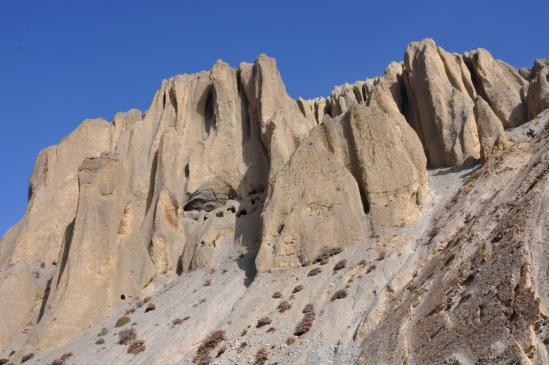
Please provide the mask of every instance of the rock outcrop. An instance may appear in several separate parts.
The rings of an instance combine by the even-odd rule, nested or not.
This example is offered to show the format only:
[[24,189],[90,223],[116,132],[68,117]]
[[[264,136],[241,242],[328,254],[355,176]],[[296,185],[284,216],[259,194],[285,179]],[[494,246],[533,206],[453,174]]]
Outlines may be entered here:
[[430,166],[435,167],[451,166],[464,163],[468,158],[479,158],[479,140],[473,111],[474,105],[473,99],[476,93],[471,81],[471,76],[461,56],[449,54],[436,46],[432,39],[412,44],[406,50],[404,63],[406,88],[411,109],[410,121],[418,133],[423,143]]
[[475,102],[474,111],[477,124],[480,143],[480,158],[482,163],[485,163],[489,160],[493,150],[497,145],[503,143],[505,138],[504,130],[501,123],[486,101],[480,96],[478,96]]
[[538,70],[533,76],[533,78],[527,89],[528,111],[528,117],[531,119],[535,118],[538,114],[549,107],[549,65]]
[[511,66],[501,61],[495,60],[487,50],[480,49],[464,54],[465,59],[473,71],[472,76],[480,95],[484,97],[493,109],[502,122],[505,128],[515,127],[523,123],[527,120],[527,110],[521,94],[521,87],[527,84],[527,81]]
[[[8,308],[6,320],[0,321],[0,348],[55,349],[142,298],[168,288],[178,275],[192,276],[199,271],[211,276],[219,267],[233,262],[246,276],[241,287],[227,281],[227,293],[236,314],[245,290],[262,291],[253,285],[257,271],[264,277],[294,270],[319,262],[326,265],[328,256],[346,250],[367,254],[368,262],[355,260],[352,276],[335,275],[347,264],[342,260],[333,270],[334,283],[346,279],[345,289],[372,272],[373,281],[354,292],[356,299],[341,332],[344,341],[363,341],[362,362],[392,363],[413,356],[417,364],[467,358],[482,360],[531,358],[545,360],[538,338],[528,329],[544,314],[545,299],[539,299],[546,280],[541,273],[546,261],[530,257],[527,252],[547,249],[542,229],[525,238],[519,235],[515,224],[546,226],[542,212],[546,203],[546,135],[539,123],[549,105],[548,66],[540,59],[531,69],[516,70],[481,49],[460,55],[449,53],[428,39],[408,45],[403,62],[390,64],[382,76],[336,87],[329,97],[295,101],[288,94],[273,58],[261,54],[254,63],[241,63],[236,69],[218,60],[209,71],[179,75],[163,81],[146,113],[135,109],[115,115],[113,121],[87,120],[63,141],[40,152],[30,182],[28,208],[22,220],[5,234],[0,243],[0,308]],[[467,190],[466,205],[438,212],[441,190],[430,194],[429,179],[459,171],[478,159],[482,162],[483,182],[499,187],[497,192]],[[505,333],[497,357],[481,357],[480,347],[495,346],[497,333]],[[484,334],[487,340],[474,344],[451,340],[458,329],[471,337]],[[330,303],[348,294],[342,289],[320,299]],[[496,326],[475,312],[474,305],[498,320]],[[500,209],[506,222],[493,221],[486,213]],[[511,177],[509,171],[528,161],[521,176]],[[447,325],[440,308],[450,308],[453,326]],[[534,117],[539,115],[535,130],[522,131]],[[410,279],[424,290],[405,289]],[[515,167],[510,161],[512,152],[522,157]],[[211,315],[220,321],[225,307]],[[429,219],[435,214],[439,214],[428,233]],[[502,294],[498,303],[486,293]],[[432,174],[427,168],[451,168]],[[338,336],[326,335],[331,347]],[[529,357],[531,345],[541,354]],[[525,135],[520,139],[508,138],[510,133]],[[456,349],[468,348],[467,357]],[[397,316],[386,316],[389,307]],[[440,355],[432,355],[436,344]],[[385,255],[392,256],[384,266]]]

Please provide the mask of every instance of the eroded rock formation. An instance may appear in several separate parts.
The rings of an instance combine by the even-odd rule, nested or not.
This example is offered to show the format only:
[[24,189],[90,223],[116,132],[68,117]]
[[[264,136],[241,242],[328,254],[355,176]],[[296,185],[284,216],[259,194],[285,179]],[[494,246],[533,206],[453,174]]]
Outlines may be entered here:
[[[252,282],[256,274],[309,266],[325,253],[366,244],[366,250],[379,250],[377,239],[389,247],[406,236],[393,233],[422,223],[434,198],[429,192],[428,168],[456,167],[480,159],[487,169],[502,169],[500,159],[513,148],[528,154],[507,139],[507,130],[522,125],[548,108],[548,64],[541,59],[530,69],[517,70],[481,49],[460,55],[447,52],[430,39],[408,45],[402,62],[389,64],[383,76],[336,87],[329,97],[310,100],[290,98],[273,59],[265,55],[234,68],[219,60],[210,71],[181,75],[163,81],[146,113],[135,109],[116,115],[111,123],[103,120],[87,120],[65,140],[40,152],[30,181],[28,210],[22,220],[6,233],[0,244],[0,308],[18,308],[0,324],[0,348],[8,345],[25,330],[27,347],[54,349],[116,312],[122,305],[158,290],[157,283],[198,269],[213,270],[225,262],[233,260],[246,272],[246,286]],[[517,329],[504,339],[505,344],[515,341],[520,348],[539,345],[528,331],[545,306],[531,282],[544,283],[537,263],[528,258],[527,251],[546,246],[541,230],[528,240],[493,231],[505,245],[481,239],[482,243],[459,253],[459,237],[446,242],[436,237],[450,237],[457,232],[448,229],[425,243],[433,246],[428,267],[417,261],[415,285],[427,285],[428,299],[413,289],[389,305],[399,318],[385,317],[386,308],[367,318],[356,332],[365,343],[361,361],[395,362],[413,355],[418,363],[463,356],[453,348],[468,348],[480,359],[480,346],[488,346],[505,327]],[[497,201],[484,206],[484,211],[517,203],[516,213],[525,225],[544,218],[531,212],[543,210],[546,152],[538,136],[539,148],[532,153],[523,177],[511,181],[509,196],[497,195]],[[496,317],[515,310],[517,323],[508,316],[487,330],[485,345],[451,341],[452,331],[446,330],[435,346],[446,349],[434,357],[429,337],[443,321],[440,308],[445,306],[473,321],[467,336],[477,336],[485,321],[474,313],[473,303]],[[476,272],[491,259],[493,270],[469,281],[463,274],[462,265],[473,265]],[[478,293],[493,290],[509,297],[497,303]],[[519,359],[519,351],[505,345],[502,358]],[[386,336],[387,332],[397,333],[403,329],[426,336]],[[394,274],[400,281],[391,289],[404,288],[403,270]],[[508,260],[513,249],[522,250],[518,261]],[[389,303],[389,291],[376,303]],[[449,212],[440,222],[461,214]],[[443,291],[458,286],[459,294]],[[464,306],[452,299],[460,294]],[[412,309],[416,320],[406,321]],[[478,237],[489,236],[479,228]],[[481,196],[477,206],[489,198]],[[502,274],[508,265],[510,274]]]

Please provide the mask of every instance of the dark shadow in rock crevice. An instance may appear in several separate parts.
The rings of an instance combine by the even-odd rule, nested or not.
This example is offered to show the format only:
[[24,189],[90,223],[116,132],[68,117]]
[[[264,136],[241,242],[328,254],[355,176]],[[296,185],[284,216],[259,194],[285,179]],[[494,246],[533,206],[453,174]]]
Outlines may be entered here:
[[52,276],[47,282],[46,288],[44,294],[41,305],[38,317],[37,318],[37,322],[38,324],[41,320],[44,314],[46,306],[51,290],[51,285],[53,278]]
[[442,176],[454,173],[465,171],[465,173],[459,177],[466,178],[480,166],[480,160],[473,157],[469,157],[465,162],[460,165],[457,165],[450,167],[442,169],[433,175],[436,176]]
[[74,218],[72,222],[68,224],[65,230],[63,240],[62,250],[63,250],[59,268],[59,272],[56,286],[58,285],[66,267],[74,233],[75,219]]
[[237,264],[240,269],[243,270],[245,274],[244,284],[247,288],[252,284],[257,274],[257,271],[255,263],[255,259],[258,253],[258,249],[249,250],[245,255],[237,259]]

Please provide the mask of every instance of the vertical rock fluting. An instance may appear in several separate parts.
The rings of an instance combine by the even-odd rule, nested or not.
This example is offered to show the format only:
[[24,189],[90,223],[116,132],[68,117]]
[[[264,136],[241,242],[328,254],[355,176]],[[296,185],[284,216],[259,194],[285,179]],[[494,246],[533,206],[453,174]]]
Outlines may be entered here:
[[[531,119],[535,118],[539,113],[549,107],[549,65],[540,69],[532,75],[532,80],[527,89],[527,95],[528,117]],[[549,60],[546,62],[549,64]]]
[[404,64],[404,78],[411,108],[409,119],[423,143],[430,166],[435,167],[451,166],[462,163],[469,158],[478,158],[480,150],[477,130],[473,111],[474,103],[472,99],[474,92],[471,84],[469,71],[463,64],[461,56],[451,55],[436,46],[433,40],[425,40],[418,43],[413,43],[406,49]]
[[488,103],[500,119],[505,128],[515,127],[523,123],[527,120],[527,109],[521,94],[521,87],[527,84],[527,81],[511,66],[499,60],[495,60],[487,50],[483,49],[479,49],[464,54],[464,58],[471,69],[473,74],[473,78],[479,93]]
[[[211,70],[164,80],[145,113],[135,109],[115,116],[111,124],[103,120],[86,121],[63,141],[40,152],[30,183],[28,208],[23,219],[5,235],[0,244],[0,308],[17,308],[17,314],[0,323],[0,347],[4,345],[31,322],[30,343],[43,347],[56,347],[108,315],[126,300],[134,300],[145,288],[153,290],[156,276],[214,265],[223,258],[224,248],[240,244],[257,256],[255,263],[259,272],[311,262],[324,248],[348,246],[419,216],[427,190],[426,163],[433,167],[452,166],[480,156],[484,162],[500,139],[504,129],[525,121],[524,93],[527,89],[530,115],[546,106],[546,69],[541,64],[529,71],[530,86],[518,72],[481,50],[463,56],[447,53],[430,40],[409,45],[403,62],[390,64],[383,76],[335,88],[330,97],[295,101],[287,93],[273,58],[261,54],[253,64],[243,62],[236,70],[219,60]],[[17,295],[5,295],[18,287]]]
[[255,263],[259,272],[311,263],[325,248],[345,247],[359,242],[372,233],[380,233],[386,228],[408,222],[417,216],[427,190],[426,161],[420,142],[401,114],[397,112],[386,112],[375,102],[372,106],[355,105],[336,120],[327,120],[312,131],[309,137],[302,142],[285,166],[271,183],[263,217],[262,234],[262,244]]

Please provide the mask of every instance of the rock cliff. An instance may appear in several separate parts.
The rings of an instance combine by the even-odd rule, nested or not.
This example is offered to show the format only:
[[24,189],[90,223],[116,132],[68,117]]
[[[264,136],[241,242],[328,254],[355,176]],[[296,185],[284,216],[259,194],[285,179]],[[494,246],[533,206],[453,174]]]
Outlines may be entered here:
[[[112,121],[87,120],[57,145],[45,149],[38,155],[29,185],[29,203],[24,217],[0,241],[0,306],[5,314],[0,322],[0,357],[19,359],[32,351],[50,360],[66,347],[74,350],[77,363],[131,361],[113,350],[98,354],[82,347],[92,333],[124,312],[129,316],[144,304],[142,298],[152,297],[158,305],[140,315],[156,351],[135,356],[141,363],[207,363],[212,355],[196,344],[222,326],[224,331],[205,345],[217,349],[219,363],[238,363],[242,356],[254,356],[261,341],[273,344],[270,357],[280,363],[440,364],[506,363],[543,364],[549,362],[547,320],[548,180],[549,62],[537,59],[532,68],[518,70],[481,49],[459,54],[449,53],[428,39],[408,45],[401,63],[391,62],[383,76],[336,87],[328,97],[293,100],[287,93],[274,59],[265,55],[234,68],[218,60],[210,71],[180,75],[163,81],[146,113],[135,109],[116,115]],[[178,334],[176,344],[149,325],[176,312],[193,319],[196,338]],[[279,293],[288,316],[265,333],[242,325],[273,312],[270,290]],[[314,305],[305,311],[306,331],[294,330],[304,304]],[[153,321],[141,316],[153,310],[158,314]],[[336,265],[328,265],[336,254],[341,258]]]

